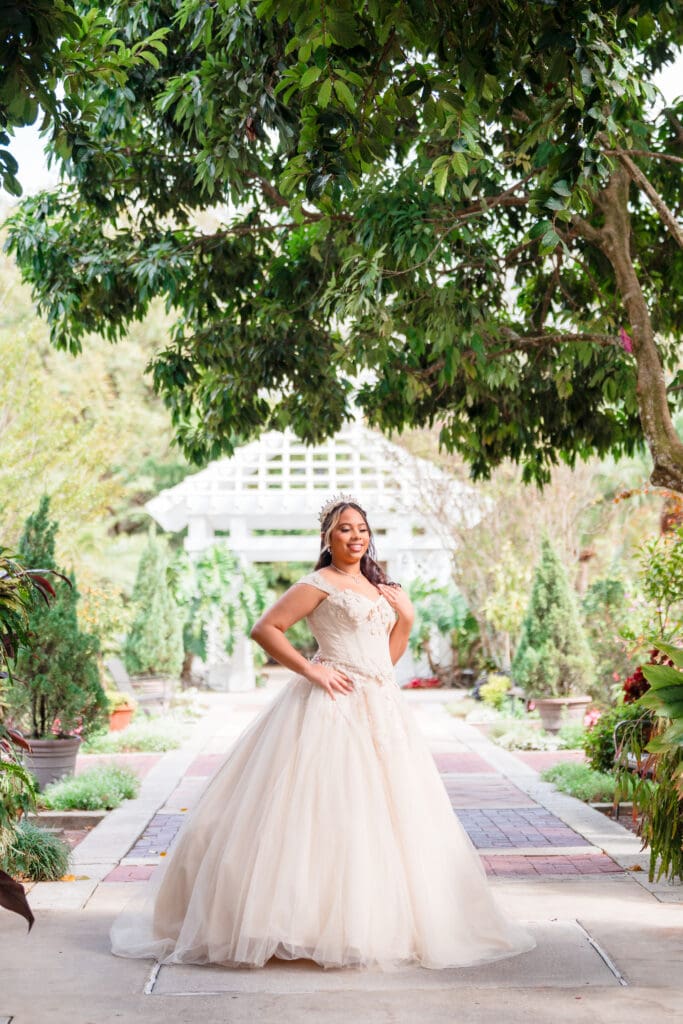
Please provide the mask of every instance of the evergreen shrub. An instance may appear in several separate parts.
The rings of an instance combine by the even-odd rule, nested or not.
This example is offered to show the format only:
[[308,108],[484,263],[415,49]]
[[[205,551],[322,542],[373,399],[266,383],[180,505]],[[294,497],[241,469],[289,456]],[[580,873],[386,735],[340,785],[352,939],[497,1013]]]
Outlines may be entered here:
[[[70,586],[62,580],[54,580],[55,598],[49,605],[36,596],[29,612],[29,645],[21,648],[17,654],[16,669],[6,697],[9,713],[19,728],[32,738],[46,738],[87,732],[106,720],[108,709],[106,697],[100,681],[98,662],[99,643],[97,637],[80,629],[77,612],[79,596],[73,575]],[[57,569],[55,558],[55,538],[59,524],[49,519],[49,497],[43,496],[37,511],[27,519],[20,545],[20,553],[25,564],[37,569]]]
[[180,613],[168,582],[168,559],[165,545],[154,533],[150,533],[148,543],[142,554],[139,564],[132,597],[133,609],[133,620],[125,644],[123,654],[126,667],[131,674],[179,678],[183,663],[182,623]]
[[594,663],[579,617],[576,600],[563,565],[548,539],[544,537],[541,547],[541,557],[535,573],[529,605],[523,622],[520,641],[512,665],[512,675],[516,683],[524,688],[528,697],[562,697],[586,692],[592,686],[594,675]]

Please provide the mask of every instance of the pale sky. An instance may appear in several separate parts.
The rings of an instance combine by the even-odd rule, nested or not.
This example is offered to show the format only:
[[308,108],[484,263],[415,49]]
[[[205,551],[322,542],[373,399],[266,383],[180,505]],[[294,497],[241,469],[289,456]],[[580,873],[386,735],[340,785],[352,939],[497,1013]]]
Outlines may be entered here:
[[[48,170],[42,143],[36,125],[17,130],[12,139],[10,150],[19,163],[18,177],[23,187],[25,195],[32,194],[55,183],[57,176],[55,169]],[[654,78],[654,82],[662,92],[667,103],[671,103],[683,93],[683,50],[675,62]],[[11,202],[11,196],[2,196],[3,204]]]

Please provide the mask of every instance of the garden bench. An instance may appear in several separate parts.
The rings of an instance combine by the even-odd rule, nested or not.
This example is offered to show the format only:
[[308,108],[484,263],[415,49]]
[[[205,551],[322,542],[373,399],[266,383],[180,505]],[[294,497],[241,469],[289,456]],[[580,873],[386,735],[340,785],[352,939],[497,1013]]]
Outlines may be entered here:
[[123,662],[118,657],[111,657],[104,662],[105,667],[109,673],[118,691],[134,698],[141,710],[148,715],[153,707],[160,710],[168,710],[173,690],[172,680],[156,677],[142,677],[135,679],[131,678]]

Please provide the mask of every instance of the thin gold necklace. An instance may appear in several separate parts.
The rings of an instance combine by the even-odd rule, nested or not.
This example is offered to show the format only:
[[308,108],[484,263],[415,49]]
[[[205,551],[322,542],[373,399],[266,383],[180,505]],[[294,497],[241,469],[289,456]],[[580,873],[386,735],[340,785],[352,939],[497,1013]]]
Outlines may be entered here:
[[357,582],[363,579],[363,573],[354,573],[347,571],[341,569],[332,562],[330,564],[333,569],[339,573],[345,575],[349,577],[353,580]]

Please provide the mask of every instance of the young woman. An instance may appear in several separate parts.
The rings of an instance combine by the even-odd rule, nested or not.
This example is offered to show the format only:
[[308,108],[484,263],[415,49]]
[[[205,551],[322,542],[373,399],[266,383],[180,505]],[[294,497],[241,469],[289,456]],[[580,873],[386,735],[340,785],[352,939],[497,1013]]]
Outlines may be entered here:
[[[255,625],[251,636],[279,663],[296,673],[288,685],[237,742],[182,831],[150,894],[147,913],[124,912],[112,928],[112,951],[121,956],[152,956],[164,962],[262,966],[270,957],[311,959],[324,966],[393,966],[410,961],[438,969],[498,959],[531,949],[534,940],[520,927],[506,919],[495,905],[476,851],[454,815],[431,755],[394,680],[393,665],[405,651],[413,619],[411,603],[398,585],[389,582],[376,561],[366,514],[349,495],[331,500],[321,511],[321,553],[315,570],[295,584]],[[287,629],[306,617],[320,647],[310,662],[288,643]]]

